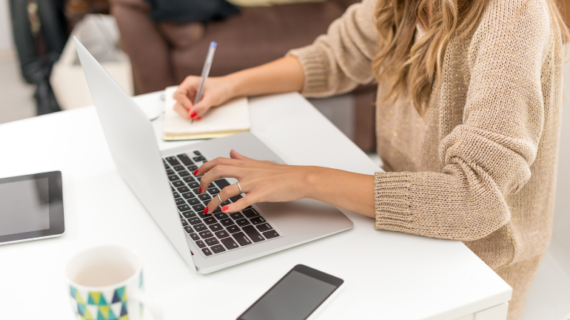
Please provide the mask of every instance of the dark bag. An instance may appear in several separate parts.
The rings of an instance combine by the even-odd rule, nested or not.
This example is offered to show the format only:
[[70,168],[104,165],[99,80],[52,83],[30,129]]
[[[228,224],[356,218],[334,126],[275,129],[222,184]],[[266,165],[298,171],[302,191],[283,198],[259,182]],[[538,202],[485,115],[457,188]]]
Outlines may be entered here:
[[239,13],[239,9],[235,6],[224,0],[146,0],[151,6],[151,19],[158,22],[171,22],[178,23],[201,22],[205,22],[213,20],[223,20],[235,14]]

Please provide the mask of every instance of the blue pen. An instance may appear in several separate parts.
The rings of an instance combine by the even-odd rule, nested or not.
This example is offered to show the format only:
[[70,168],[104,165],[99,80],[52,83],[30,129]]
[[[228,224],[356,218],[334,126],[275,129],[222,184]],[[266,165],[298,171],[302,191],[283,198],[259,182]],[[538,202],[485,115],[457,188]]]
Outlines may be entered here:
[[[195,100],[194,105],[195,105],[200,101],[203,89],[203,87],[208,76],[210,71],[213,60],[213,59],[217,44],[216,42],[212,41],[210,45],[208,53],[206,59],[205,64],[204,64],[201,76],[201,81]],[[190,122],[193,123],[194,119]]]

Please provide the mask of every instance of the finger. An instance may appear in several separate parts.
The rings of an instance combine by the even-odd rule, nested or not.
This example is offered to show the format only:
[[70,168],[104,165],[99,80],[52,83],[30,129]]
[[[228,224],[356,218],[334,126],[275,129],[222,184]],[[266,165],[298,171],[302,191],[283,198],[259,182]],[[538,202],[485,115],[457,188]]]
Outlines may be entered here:
[[[227,213],[231,213],[235,212],[240,211],[250,206],[255,203],[260,202],[258,199],[259,198],[256,193],[249,193],[247,196],[242,198],[236,202],[228,204],[228,205],[222,207],[222,212]],[[243,190],[243,185],[242,188]]]
[[236,151],[232,149],[230,152],[230,158],[240,160],[252,160],[252,159],[242,155]]
[[189,115],[188,109],[178,102],[174,105],[174,110],[183,118],[188,119],[190,118]]
[[207,96],[204,96],[198,103],[191,108],[190,109],[190,117],[192,118],[196,118],[200,117],[205,113],[207,112],[210,107],[212,107],[212,103],[211,99]]
[[211,213],[224,202],[228,200],[228,199],[237,195],[240,193],[239,189],[237,186],[237,184],[233,184],[222,189],[218,195],[219,195],[222,201],[221,203],[217,196],[216,196],[210,201],[205,211],[203,212],[210,213]]
[[179,89],[171,96],[187,110],[192,107],[193,104],[189,98],[188,91],[183,89]]
[[243,174],[239,171],[244,170],[240,167],[229,165],[217,165],[210,170],[202,176],[200,183],[200,190],[199,188],[200,193],[204,193],[208,188],[211,182],[220,178],[225,177],[235,178],[239,179]]
[[205,174],[214,167],[218,165],[236,165],[236,166],[240,164],[238,160],[221,157],[218,157],[218,158],[208,161],[204,163],[196,170],[192,173],[196,176],[204,175]]

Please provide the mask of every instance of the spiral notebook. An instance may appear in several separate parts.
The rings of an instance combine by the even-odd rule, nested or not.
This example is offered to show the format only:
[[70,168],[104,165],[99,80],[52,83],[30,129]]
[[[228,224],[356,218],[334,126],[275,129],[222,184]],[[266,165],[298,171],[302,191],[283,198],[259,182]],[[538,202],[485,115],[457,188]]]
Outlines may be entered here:
[[163,135],[163,139],[168,141],[175,140],[188,140],[217,138],[251,130],[248,101],[247,98],[236,98],[220,106],[211,108],[202,116],[202,120],[192,122],[179,116],[173,108],[176,102],[172,96],[178,87],[170,87],[165,90],[165,109]]

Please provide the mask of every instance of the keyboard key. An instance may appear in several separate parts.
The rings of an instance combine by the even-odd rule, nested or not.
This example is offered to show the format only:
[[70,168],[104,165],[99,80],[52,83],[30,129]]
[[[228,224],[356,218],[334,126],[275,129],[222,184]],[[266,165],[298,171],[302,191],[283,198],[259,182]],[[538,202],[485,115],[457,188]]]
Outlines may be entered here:
[[179,198],[180,196],[181,195],[177,192],[173,192],[173,194],[175,198]]
[[195,176],[196,179],[200,182],[202,178],[202,176]]
[[191,233],[193,233],[193,229],[189,226],[187,226],[183,228],[187,231],[186,232],[190,234]]
[[259,215],[257,212],[251,209],[246,209],[241,212],[246,216],[246,217],[250,219]]
[[188,192],[181,195],[186,199],[194,198],[195,196],[192,192]]
[[199,248],[203,248],[207,246],[206,245],[203,241],[199,240],[194,242],[196,243],[196,244]]
[[203,248],[202,251],[206,256],[208,256],[212,255],[212,252],[207,248]]
[[218,188],[212,187],[208,189],[208,192],[213,195],[215,195],[219,193],[221,191]]
[[182,171],[178,173],[180,174],[179,175],[183,177],[190,176],[190,173],[187,171]]
[[180,180],[178,179],[180,178],[176,175],[169,175],[168,177],[170,181]]
[[235,233],[241,231],[241,230],[238,226],[234,225],[232,225],[226,228],[229,233]]
[[177,206],[179,210],[179,211],[183,212],[185,211],[189,211],[190,209],[190,207],[189,206],[184,204],[185,205],[179,205]]
[[173,169],[177,171],[184,171],[185,169],[185,167],[181,165],[177,165],[179,166],[174,166]]
[[200,204],[200,201],[196,198],[191,198],[193,199],[188,199],[187,202],[191,205],[193,206],[194,205]]
[[200,156],[201,155],[200,151],[196,150],[192,152],[197,156]]
[[176,181],[175,181],[171,184],[175,187],[179,187],[184,186],[184,183],[182,181],[178,180]]
[[188,186],[193,189],[198,188],[200,184],[198,182],[194,181],[189,183],[188,182]]
[[216,238],[212,237],[213,238],[209,238],[205,240],[205,242],[208,246],[212,246],[218,244],[219,244],[219,242]]
[[206,161],[206,158],[202,156],[198,156],[193,158],[194,162],[199,162]]
[[226,250],[222,245],[218,244],[219,245],[212,246],[211,248],[214,253],[220,253],[226,251]]
[[184,219],[181,219],[182,225],[183,227],[188,226],[188,222]]
[[185,154],[181,154],[177,155],[178,159],[186,166],[191,165],[193,164],[192,160]]
[[223,219],[225,220],[221,220],[220,223],[225,227],[227,227],[235,224],[234,223],[231,219]]
[[231,197],[230,199],[232,202],[236,202],[242,198],[242,196],[240,195],[236,195],[238,196]]
[[255,225],[264,223],[266,222],[263,217],[259,216],[251,219],[250,218],[250,222]]
[[213,235],[209,230],[207,230],[199,232],[200,237],[203,239],[209,238],[214,236]]
[[197,195],[199,195],[200,194],[199,189],[199,188],[193,188],[192,191]]
[[229,233],[228,232],[224,230],[221,230],[214,233],[215,234],[217,238],[222,239],[228,237],[229,237]]
[[178,192],[183,193],[189,192],[191,190],[188,187],[184,186],[177,188]]
[[210,230],[214,232],[221,230],[223,230],[222,226],[220,224],[216,223],[217,224],[213,224],[209,226]]
[[274,238],[279,236],[279,234],[274,230],[269,230],[271,231],[264,232],[263,235],[268,239]]
[[203,201],[207,201],[211,200],[211,197],[207,194],[201,194],[197,196]]
[[202,231],[207,230],[207,229],[206,225],[203,224],[193,225],[194,230],[198,232]]
[[218,220],[222,220],[227,219],[230,217],[226,214],[221,212],[216,212],[218,213],[213,213],[213,214]]
[[214,182],[220,189],[224,189],[223,188],[230,185],[228,181],[225,179],[217,179],[219,180],[215,180]]
[[246,233],[254,242],[258,242],[266,240],[265,239],[252,225],[244,227],[241,229],[246,232]]
[[207,218],[211,216],[210,214],[206,214],[202,211],[198,212],[197,215],[202,219],[203,219]]
[[190,211],[187,211],[182,213],[186,219],[190,219],[196,217],[196,214],[194,212]]
[[269,224],[265,223],[266,224],[261,224],[256,226],[257,228],[260,232],[264,232],[272,229],[272,228]]
[[217,222],[217,221],[214,217],[210,216],[208,217],[203,219],[205,223],[209,225]]
[[173,171],[174,170],[169,169],[166,170],[167,174],[168,175],[172,175],[176,173]]
[[190,236],[194,241],[200,240],[200,236],[199,238],[198,234],[194,233],[191,233]]
[[239,212],[234,212],[236,213],[231,213],[230,216],[235,220],[242,219],[245,217]]
[[185,203],[184,199],[178,198],[179,199],[175,199],[176,203],[176,205],[178,205],[185,204]]
[[188,166],[187,169],[192,172],[193,172],[199,168],[195,165],[190,165],[192,166]]
[[195,182],[195,179],[191,176],[186,176],[188,177],[184,177],[183,179],[186,183],[190,183]]
[[202,212],[203,214],[203,211],[205,208],[206,207],[201,204],[197,205],[195,205],[191,207],[195,210],[194,211],[198,213],[198,212]]
[[212,213],[221,213],[222,212],[220,208],[221,207],[216,207]]
[[252,242],[247,238],[243,232],[239,232],[232,235],[235,239],[241,246],[245,246],[251,244]]
[[193,225],[201,224],[202,221],[198,217],[194,217],[189,219],[189,223]]
[[243,227],[247,225],[251,225],[250,224],[247,220],[248,219],[240,219],[235,221],[237,225],[240,225],[238,226]]
[[223,245],[229,250],[231,250],[239,247],[235,241],[230,237],[231,238],[227,238],[220,240]]
[[180,162],[178,162],[177,158],[173,156],[169,156],[171,157],[166,157],[166,161],[167,160],[169,164],[173,166],[180,165]]

